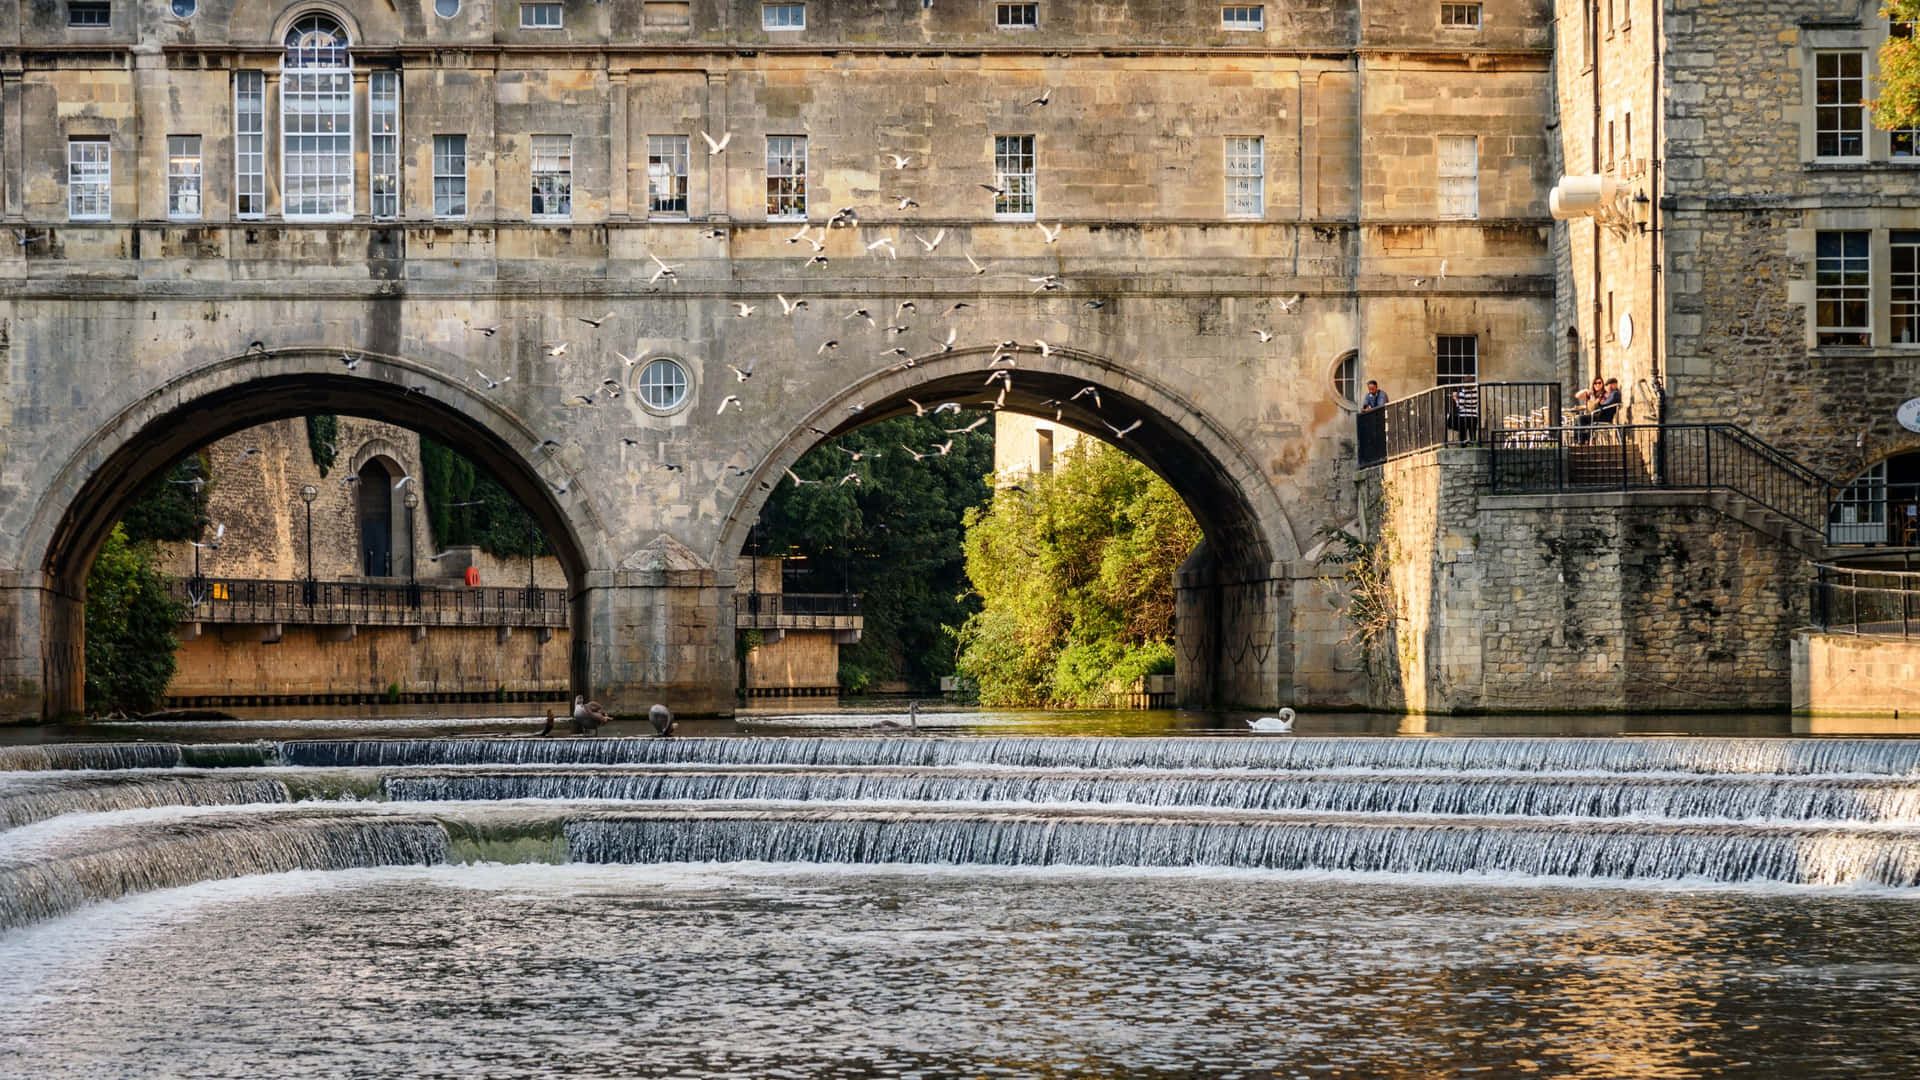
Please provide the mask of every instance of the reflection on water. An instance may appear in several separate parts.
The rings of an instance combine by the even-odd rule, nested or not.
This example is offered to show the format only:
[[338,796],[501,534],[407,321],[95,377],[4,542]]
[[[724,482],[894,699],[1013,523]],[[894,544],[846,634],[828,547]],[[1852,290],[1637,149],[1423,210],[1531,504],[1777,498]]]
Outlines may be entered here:
[[1874,895],[1466,886],[1224,873],[570,866],[408,869],[258,877],[139,897],[0,937],[0,1074],[25,1077],[642,1076],[1162,1076],[1908,1077],[1920,1039],[1920,904]]

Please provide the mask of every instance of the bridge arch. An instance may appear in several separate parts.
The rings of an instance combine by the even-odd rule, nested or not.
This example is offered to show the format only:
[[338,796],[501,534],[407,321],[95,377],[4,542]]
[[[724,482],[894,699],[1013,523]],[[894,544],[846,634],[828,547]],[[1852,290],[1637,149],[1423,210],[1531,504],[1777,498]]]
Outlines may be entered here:
[[1288,567],[1302,554],[1278,493],[1243,442],[1172,385],[1085,349],[1020,345],[958,349],[926,356],[860,377],[820,403],[766,452],[737,496],[710,555],[713,565],[733,565],[770,494],[793,464],[820,443],[868,424],[949,400],[968,404],[999,396],[984,380],[992,371],[1007,371],[1011,379],[1002,408],[1051,419],[1121,447],[1167,481],[1192,510],[1206,538],[1176,577],[1181,658],[1178,694],[1182,706],[1269,705],[1283,703],[1291,682]]
[[[261,424],[320,412],[360,416],[423,431],[461,451],[490,472],[531,512],[553,547],[574,595],[573,623],[584,625],[582,589],[591,568],[611,566],[609,537],[579,472],[564,453],[550,453],[535,429],[505,405],[423,363],[326,344],[236,354],[201,365],[141,395],[102,422],[66,460],[51,467],[23,534],[23,550],[42,575],[43,696],[48,714],[79,710],[84,683],[83,615],[86,576],[104,540],[140,490],[162,469],[204,444]],[[583,642],[576,636],[570,675],[576,686],[586,684]],[[346,371],[341,356],[358,357],[355,371]]]

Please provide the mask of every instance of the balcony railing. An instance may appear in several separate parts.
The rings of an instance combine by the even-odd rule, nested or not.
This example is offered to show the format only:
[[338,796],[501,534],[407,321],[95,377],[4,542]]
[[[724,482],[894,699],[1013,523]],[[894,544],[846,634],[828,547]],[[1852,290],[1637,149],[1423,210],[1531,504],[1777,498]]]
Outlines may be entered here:
[[1487,445],[1495,429],[1520,426],[1522,422],[1559,423],[1561,415],[1561,389],[1558,383],[1544,382],[1477,383],[1477,408],[1461,412],[1454,396],[1467,384],[1439,386],[1358,415],[1356,430],[1359,468],[1367,468],[1405,455],[1439,447],[1452,441],[1475,445]]
[[1813,620],[1820,629],[1833,633],[1894,636],[1910,638],[1920,634],[1920,572],[1856,569],[1820,564],[1811,587]]
[[475,587],[422,584],[220,578],[170,579],[168,594],[188,607],[187,620],[220,623],[282,623],[324,625],[419,625],[565,627],[569,624],[570,607],[566,590],[519,587]]
[[737,614],[766,618],[775,618],[783,616],[816,617],[858,616],[860,612],[860,595],[851,593],[735,593],[735,601]]

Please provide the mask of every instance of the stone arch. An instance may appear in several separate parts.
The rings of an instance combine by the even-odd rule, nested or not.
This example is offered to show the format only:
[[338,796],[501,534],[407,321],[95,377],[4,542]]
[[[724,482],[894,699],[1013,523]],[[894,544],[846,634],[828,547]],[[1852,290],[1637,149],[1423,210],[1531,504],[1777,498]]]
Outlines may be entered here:
[[377,458],[385,458],[392,462],[394,466],[404,472],[408,455],[404,449],[393,444],[390,440],[374,435],[361,443],[349,460],[347,471],[349,475],[357,474],[371,461]]
[[[22,536],[22,552],[41,572],[46,603],[60,610],[43,610],[47,702],[54,713],[78,708],[83,664],[78,611],[88,570],[106,535],[140,489],[161,469],[197,447],[249,427],[311,413],[335,413],[367,417],[431,433],[488,469],[529,509],[552,544],[574,594],[574,625],[584,624],[583,590],[589,569],[612,566],[609,535],[578,472],[563,455],[544,453],[532,426],[505,406],[424,364],[396,356],[361,352],[358,374],[342,371],[338,344],[250,352],[201,365],[145,393],[103,421],[69,458],[52,466]],[[576,686],[585,684],[583,653],[577,639],[572,673]]]
[[282,45],[291,28],[299,21],[309,16],[323,16],[337,23],[347,38],[349,49],[364,45],[360,21],[345,5],[326,0],[300,0],[283,6],[273,21],[270,39],[275,45]]

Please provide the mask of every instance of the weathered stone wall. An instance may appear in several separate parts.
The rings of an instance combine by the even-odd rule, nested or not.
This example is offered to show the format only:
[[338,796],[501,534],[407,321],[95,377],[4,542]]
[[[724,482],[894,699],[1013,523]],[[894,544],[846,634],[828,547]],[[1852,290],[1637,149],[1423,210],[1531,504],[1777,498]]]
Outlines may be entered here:
[[831,631],[806,631],[790,630],[781,635],[779,640],[760,644],[746,651],[743,687],[749,692],[779,689],[838,689],[838,646]]
[[[1792,709],[1808,717],[1908,719],[1920,717],[1920,697],[1914,690],[1920,683],[1920,642],[1892,638],[1803,632],[1795,635],[1791,643],[1792,667]],[[1910,722],[1888,733],[1911,734]]]
[[1390,461],[1373,479],[1392,540],[1392,577],[1400,619],[1391,646],[1393,669],[1374,681],[1378,704],[1417,711],[1540,710],[1646,711],[1785,707],[1789,695],[1789,638],[1807,618],[1807,562],[1791,547],[1686,495],[1616,492],[1553,496],[1491,496],[1484,493],[1484,461],[1479,451],[1447,450]]
[[403,694],[459,694],[544,691],[563,696],[567,690],[571,643],[567,629],[556,630],[544,643],[538,631],[515,630],[502,640],[494,627],[435,628],[416,640],[412,627],[362,627],[352,639],[337,641],[331,627],[286,626],[279,642],[262,645],[258,627],[221,628],[208,623],[199,637],[183,642],[176,656],[178,669],[166,692],[169,697],[352,695],[380,695],[395,683]]

